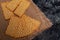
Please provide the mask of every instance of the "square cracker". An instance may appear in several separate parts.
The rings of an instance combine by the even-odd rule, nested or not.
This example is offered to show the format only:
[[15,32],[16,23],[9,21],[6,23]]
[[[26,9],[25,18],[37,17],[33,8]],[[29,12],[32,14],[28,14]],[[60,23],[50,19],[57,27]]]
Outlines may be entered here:
[[30,2],[25,0],[26,1],[22,1],[19,5],[18,8],[13,12],[20,17],[21,17],[28,8],[30,4]]
[[23,14],[22,18],[19,18],[15,16],[11,18],[11,19],[7,28],[6,33],[6,34],[11,36],[15,38],[22,37],[32,34],[34,31],[35,29],[36,31],[39,27],[41,23],[40,22],[40,21],[34,19],[29,17],[30,16],[24,15]]
[[6,18],[4,19],[10,19],[10,18],[13,14],[13,12],[12,12],[6,8],[6,6],[8,3],[9,2],[4,2],[2,3],[1,4],[1,5],[4,17]]
[[12,11],[14,11],[21,1],[22,0],[13,0],[9,2],[7,6],[7,8],[11,10]]

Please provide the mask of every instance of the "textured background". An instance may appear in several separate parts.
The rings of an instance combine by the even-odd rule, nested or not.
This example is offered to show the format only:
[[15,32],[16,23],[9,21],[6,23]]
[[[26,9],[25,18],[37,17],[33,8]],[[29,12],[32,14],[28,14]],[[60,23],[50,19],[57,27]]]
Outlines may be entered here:
[[50,29],[46,30],[34,38],[33,40],[60,40],[60,0],[33,0],[35,3],[44,13],[53,23],[54,24]]

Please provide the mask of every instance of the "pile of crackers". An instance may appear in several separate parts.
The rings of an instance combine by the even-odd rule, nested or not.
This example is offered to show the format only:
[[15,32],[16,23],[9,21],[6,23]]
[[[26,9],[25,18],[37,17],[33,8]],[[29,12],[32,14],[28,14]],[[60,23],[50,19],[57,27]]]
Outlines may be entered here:
[[13,0],[9,2],[5,2],[1,3],[1,5],[4,17],[6,20],[10,20],[9,23],[8,27],[7,28],[5,33],[10,36],[16,38],[27,36],[31,34],[36,30],[38,29],[41,23],[41,22],[33,18],[32,18],[24,13],[26,12],[26,11],[30,5],[30,2],[27,0]]

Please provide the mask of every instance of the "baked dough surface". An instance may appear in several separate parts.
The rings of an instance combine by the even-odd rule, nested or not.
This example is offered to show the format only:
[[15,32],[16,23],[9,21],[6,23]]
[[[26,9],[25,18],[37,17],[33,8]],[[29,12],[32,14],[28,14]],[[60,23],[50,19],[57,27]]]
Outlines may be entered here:
[[12,17],[7,28],[6,33],[6,34],[16,38],[17,37],[23,37],[33,33],[34,31],[34,30],[38,29],[41,23],[38,21],[29,17],[30,16],[24,15],[23,14],[22,18],[19,18],[15,16]]

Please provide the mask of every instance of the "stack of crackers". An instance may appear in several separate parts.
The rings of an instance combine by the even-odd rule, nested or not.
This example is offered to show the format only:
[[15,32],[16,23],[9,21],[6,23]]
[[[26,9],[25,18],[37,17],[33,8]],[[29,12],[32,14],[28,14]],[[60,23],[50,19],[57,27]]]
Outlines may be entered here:
[[6,34],[15,38],[17,38],[27,36],[31,34],[37,29],[38,29],[41,23],[41,22],[37,20],[32,18],[25,14],[25,12],[28,8],[30,6],[30,2],[26,0],[13,0],[9,2],[5,2],[1,3],[2,8],[5,19],[8,20],[9,19],[10,20],[9,23],[8,28],[7,26]]

